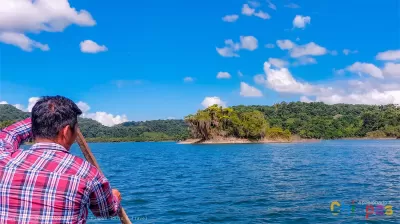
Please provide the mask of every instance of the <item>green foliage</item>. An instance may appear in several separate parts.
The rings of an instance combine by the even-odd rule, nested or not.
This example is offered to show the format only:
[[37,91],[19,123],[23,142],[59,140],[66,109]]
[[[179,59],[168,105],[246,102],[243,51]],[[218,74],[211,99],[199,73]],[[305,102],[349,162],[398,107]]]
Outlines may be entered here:
[[[125,141],[160,141],[181,140],[186,140],[190,135],[187,124],[182,120],[159,120],[139,122],[128,122],[111,127],[107,127],[94,120],[85,118],[79,118],[78,120],[79,126],[83,134],[88,141],[102,142],[107,141],[112,141],[116,142]],[[11,105],[0,105],[0,129],[1,129],[10,125],[15,121],[24,119],[30,116],[29,114],[21,111]]]
[[289,130],[283,130],[282,128],[278,127],[274,127],[272,128],[267,128],[265,132],[266,133],[266,137],[269,139],[277,140],[281,139],[289,141],[291,138],[291,134]]
[[298,135],[303,138],[314,138],[333,139],[347,137],[366,137],[368,132],[380,130],[384,132],[387,137],[400,137],[400,108],[395,105],[386,105],[382,106],[370,105],[355,105],[343,104],[329,105],[319,102],[308,103],[296,102],[287,103],[284,102],[270,106],[234,106],[233,109],[239,113],[257,110],[262,112],[272,127],[280,127],[283,129],[287,129],[293,134]]
[[[214,105],[204,110],[199,110],[196,114],[187,116],[185,119],[189,126],[193,136],[205,140],[220,137],[230,137],[245,138],[253,140],[258,140],[264,138],[269,125],[262,112],[255,110],[238,113],[232,108],[224,108]],[[276,135],[282,134],[291,136],[289,131],[284,133],[283,132]],[[282,137],[282,139],[286,139],[286,137]]]
[[371,138],[383,138],[387,137],[387,136],[384,131],[378,130],[374,131],[368,132],[366,134],[366,137]]

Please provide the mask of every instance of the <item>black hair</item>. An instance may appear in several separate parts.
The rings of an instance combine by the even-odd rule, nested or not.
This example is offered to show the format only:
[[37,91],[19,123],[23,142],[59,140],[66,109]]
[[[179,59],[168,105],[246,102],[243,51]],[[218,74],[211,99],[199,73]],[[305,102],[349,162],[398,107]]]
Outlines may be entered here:
[[32,129],[33,137],[36,138],[54,139],[62,129],[68,125],[74,130],[77,120],[78,116],[82,114],[82,112],[76,104],[71,100],[65,97],[61,96],[44,96],[36,103],[32,109],[31,117],[32,119]]

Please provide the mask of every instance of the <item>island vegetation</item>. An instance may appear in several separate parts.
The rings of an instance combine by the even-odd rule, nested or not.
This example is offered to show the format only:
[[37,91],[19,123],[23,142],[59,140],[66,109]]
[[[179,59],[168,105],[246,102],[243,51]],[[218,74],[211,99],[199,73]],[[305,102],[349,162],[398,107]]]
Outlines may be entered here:
[[[297,102],[287,103],[283,102],[269,106],[262,106],[258,105],[248,106],[243,105],[224,108],[215,105],[188,116],[183,120],[160,120],[136,122],[127,122],[111,127],[107,127],[96,121],[85,118],[79,118],[79,124],[82,132],[88,141],[97,142],[148,141],[178,141],[190,138],[208,139],[229,137],[257,141],[264,139],[278,139],[284,141],[295,136],[304,139],[329,139],[352,138],[400,138],[400,108],[396,105],[357,105],[343,104],[329,105],[318,102],[309,103]],[[0,130],[16,121],[29,117],[29,113],[21,111],[9,104],[0,105]]]

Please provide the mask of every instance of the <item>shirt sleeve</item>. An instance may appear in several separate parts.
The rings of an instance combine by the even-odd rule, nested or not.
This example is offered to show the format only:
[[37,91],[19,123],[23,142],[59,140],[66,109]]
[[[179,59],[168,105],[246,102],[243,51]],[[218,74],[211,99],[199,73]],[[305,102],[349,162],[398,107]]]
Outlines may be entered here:
[[18,150],[19,147],[23,142],[28,140],[32,138],[31,125],[31,117],[13,124],[10,126],[5,128],[0,131],[0,154],[11,154]]
[[96,217],[105,218],[110,218],[118,215],[120,208],[120,203],[118,199],[112,194],[112,190],[108,181],[104,175],[98,172],[96,176],[93,181],[91,189],[92,189],[90,196],[90,207],[89,207],[92,212]]

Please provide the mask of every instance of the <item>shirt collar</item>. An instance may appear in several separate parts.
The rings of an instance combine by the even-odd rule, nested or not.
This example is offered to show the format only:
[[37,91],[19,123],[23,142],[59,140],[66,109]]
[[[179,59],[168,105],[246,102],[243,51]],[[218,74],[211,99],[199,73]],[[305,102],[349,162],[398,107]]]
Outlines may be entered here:
[[56,143],[36,143],[29,149],[34,150],[43,149],[47,149],[61,151],[69,153],[69,151],[63,147],[63,146]]

